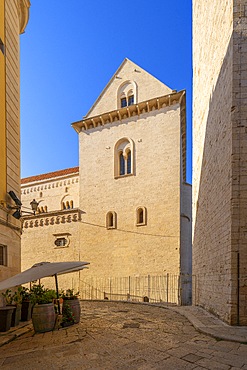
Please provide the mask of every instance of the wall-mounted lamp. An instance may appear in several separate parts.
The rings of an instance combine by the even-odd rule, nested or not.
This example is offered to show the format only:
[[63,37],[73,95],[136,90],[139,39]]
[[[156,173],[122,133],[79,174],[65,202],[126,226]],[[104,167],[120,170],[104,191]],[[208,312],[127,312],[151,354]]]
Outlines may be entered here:
[[[8,193],[14,202],[15,202],[16,206],[7,206],[8,209],[15,209],[15,211],[12,215],[14,218],[19,219],[21,218],[22,214],[23,213],[31,214],[35,215],[35,213],[37,210],[39,204],[34,198],[30,203],[31,209],[27,207],[22,206],[22,204],[20,200],[13,191],[9,191]],[[23,211],[22,208],[24,208],[32,210],[32,212],[26,211],[25,210]]]
[[33,212],[35,216],[35,212],[36,212],[38,208],[39,202],[37,202],[34,198],[30,203],[32,211],[33,211]]

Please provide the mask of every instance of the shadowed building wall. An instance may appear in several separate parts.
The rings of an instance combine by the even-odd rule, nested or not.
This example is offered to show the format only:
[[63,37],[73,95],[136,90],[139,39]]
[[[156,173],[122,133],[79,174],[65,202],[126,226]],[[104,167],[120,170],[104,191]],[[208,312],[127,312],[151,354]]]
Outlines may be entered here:
[[7,193],[11,190],[17,195],[20,199],[20,126],[19,122],[20,116],[20,85],[19,78],[20,74],[19,47],[19,34],[24,32],[28,20],[30,3],[29,0],[14,0],[10,1],[0,0],[0,281],[19,272],[21,264],[21,222],[12,216],[14,211],[8,207],[16,205]]
[[223,320],[231,324],[247,325],[246,296],[247,292],[245,287],[247,258],[246,251],[246,222],[247,216],[246,199],[247,193],[246,178],[246,117],[247,97],[246,54],[247,50],[246,35],[246,15],[247,1],[234,1],[218,0],[214,2],[202,0],[193,0],[193,67],[194,71],[193,90],[193,245],[193,272],[196,276],[197,286],[194,303],[202,306],[219,316]]

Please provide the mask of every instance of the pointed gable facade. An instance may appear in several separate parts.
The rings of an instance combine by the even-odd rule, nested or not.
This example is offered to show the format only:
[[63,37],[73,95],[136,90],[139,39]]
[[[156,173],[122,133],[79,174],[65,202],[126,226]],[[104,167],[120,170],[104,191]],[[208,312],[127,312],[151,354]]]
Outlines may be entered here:
[[134,95],[134,102],[137,103],[145,101],[157,97],[170,94],[172,90],[147,72],[133,62],[126,58],[118,69],[91,108],[86,116],[87,118],[97,116],[109,111],[113,111],[121,107],[121,97],[126,96],[127,100],[129,96]]

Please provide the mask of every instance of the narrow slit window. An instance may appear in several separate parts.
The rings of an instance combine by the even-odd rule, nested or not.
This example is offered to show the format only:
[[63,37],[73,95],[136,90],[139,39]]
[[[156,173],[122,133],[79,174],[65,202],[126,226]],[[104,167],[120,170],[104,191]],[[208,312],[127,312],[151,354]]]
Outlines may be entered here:
[[144,218],[143,217],[143,209],[141,209],[139,210],[138,219],[138,223],[143,223]]
[[124,175],[125,173],[125,160],[122,152],[121,152],[119,157],[120,167],[120,175]]
[[106,228],[109,229],[115,229],[116,227],[116,212],[110,211],[109,211],[106,216]]
[[134,103],[134,95],[130,95],[128,98],[128,106],[135,104]]
[[136,211],[136,226],[142,226],[147,225],[147,215],[146,208],[144,207],[138,207]]
[[127,155],[127,174],[131,174],[131,151],[129,151]]
[[109,215],[109,227],[113,227],[113,215],[111,212]]
[[121,108],[128,106],[127,105],[127,100],[124,96],[124,98],[121,98]]

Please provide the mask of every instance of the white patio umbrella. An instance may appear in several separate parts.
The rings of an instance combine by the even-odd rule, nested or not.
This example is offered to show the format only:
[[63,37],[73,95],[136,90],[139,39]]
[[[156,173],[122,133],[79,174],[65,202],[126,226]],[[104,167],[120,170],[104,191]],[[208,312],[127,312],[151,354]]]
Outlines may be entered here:
[[[56,285],[57,297],[59,297],[58,292],[58,288],[57,275],[78,271],[87,268],[88,262],[76,261],[71,262],[44,262],[38,263],[34,265],[30,268],[14,276],[0,282],[0,290],[2,290],[21,285],[30,282],[46,277],[54,276]],[[59,309],[60,312],[60,306]]]

